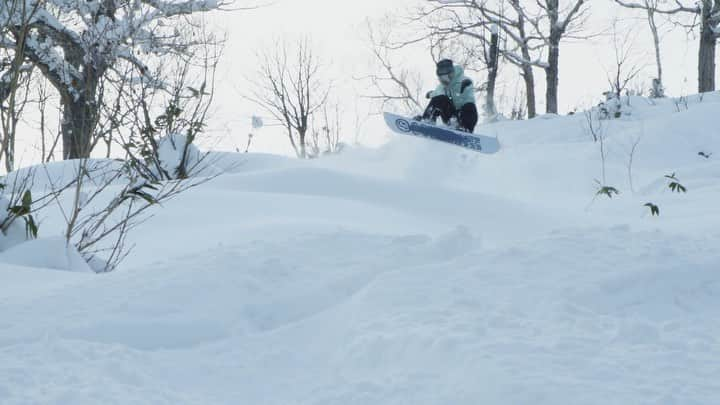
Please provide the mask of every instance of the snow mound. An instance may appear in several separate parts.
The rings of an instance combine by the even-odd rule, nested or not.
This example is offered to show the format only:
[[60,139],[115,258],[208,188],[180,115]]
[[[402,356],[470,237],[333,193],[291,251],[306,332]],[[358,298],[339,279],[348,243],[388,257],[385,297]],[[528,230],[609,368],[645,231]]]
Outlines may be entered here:
[[[15,185],[29,184],[38,194],[60,189],[74,181],[77,177],[80,165],[84,163],[89,175],[85,177],[86,184],[95,185],[102,185],[115,177],[115,173],[122,168],[124,162],[112,159],[90,159],[86,160],[73,160],[40,164],[21,168],[8,174],[2,181],[9,190]],[[123,182],[121,177],[117,182]]]
[[197,165],[201,158],[201,153],[197,146],[192,143],[188,144],[188,137],[181,134],[172,134],[161,138],[158,142],[158,148],[157,153],[161,168],[173,178],[178,175],[178,171],[183,161],[183,156],[185,153],[185,167],[191,169]]
[[[478,132],[498,136],[504,148],[496,155],[480,155],[449,145],[396,135],[380,148],[350,148],[341,155],[309,161],[257,154],[209,153],[226,173],[171,200],[128,237],[135,249],[120,269],[97,278],[80,273],[28,271],[16,265],[0,266],[0,299],[5,314],[0,321],[0,397],[3,403],[119,403],[311,405],[481,404],[714,404],[720,387],[720,322],[720,159],[720,144],[716,117],[720,101],[717,93],[677,100],[630,99],[632,114],[604,121],[604,155],[587,131],[583,114],[525,121],[503,121],[478,127]],[[42,250],[53,251],[53,262],[69,254],[60,239],[46,247],[27,243],[21,260]],[[598,178],[622,191],[611,199],[598,194]],[[674,172],[688,193],[672,192],[665,176]],[[55,232],[57,215],[47,210],[41,232]],[[651,215],[644,205],[650,201],[660,206],[660,217]],[[628,157],[635,144],[631,171]]]
[[17,244],[0,253],[0,264],[4,263],[24,266],[29,267],[77,272],[94,272],[78,252],[73,245],[67,245],[65,239],[57,237],[55,238],[44,238],[32,240]]

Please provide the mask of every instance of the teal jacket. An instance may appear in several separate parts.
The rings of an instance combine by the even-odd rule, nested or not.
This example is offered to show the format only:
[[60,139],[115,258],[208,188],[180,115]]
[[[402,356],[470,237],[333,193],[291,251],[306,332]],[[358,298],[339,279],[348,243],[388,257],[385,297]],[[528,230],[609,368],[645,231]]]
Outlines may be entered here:
[[460,66],[456,65],[454,68],[454,74],[451,83],[446,87],[445,85],[441,84],[433,91],[428,94],[429,99],[430,98],[441,95],[446,95],[451,99],[456,109],[460,109],[463,105],[476,102],[475,97],[475,90],[472,81],[464,75],[464,69]]

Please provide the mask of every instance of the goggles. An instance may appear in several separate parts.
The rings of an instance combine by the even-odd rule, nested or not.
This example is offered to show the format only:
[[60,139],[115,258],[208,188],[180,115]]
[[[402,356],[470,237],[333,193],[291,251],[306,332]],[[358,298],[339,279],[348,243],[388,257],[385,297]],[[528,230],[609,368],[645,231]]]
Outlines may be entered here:
[[441,83],[447,84],[451,82],[452,78],[452,76],[449,72],[448,74],[441,74],[437,75],[438,79]]

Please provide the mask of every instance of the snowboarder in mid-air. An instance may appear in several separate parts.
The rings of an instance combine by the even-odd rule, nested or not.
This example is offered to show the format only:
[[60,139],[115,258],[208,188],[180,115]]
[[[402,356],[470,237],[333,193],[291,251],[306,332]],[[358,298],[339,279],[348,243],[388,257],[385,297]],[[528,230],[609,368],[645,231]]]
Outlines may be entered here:
[[[385,122],[393,132],[404,135],[420,137],[458,146],[486,154],[497,153],[500,149],[500,144],[497,138],[473,133],[478,120],[478,113],[475,101],[475,90],[472,81],[464,75],[464,68],[456,65],[449,59],[444,59],[437,63],[436,71],[440,84],[437,89],[428,93],[426,98],[431,99],[424,113],[413,118],[385,111],[383,115]],[[442,118],[446,126],[434,125],[438,117]]]
[[475,99],[475,91],[472,81],[464,75],[464,70],[461,66],[455,65],[451,59],[443,59],[437,63],[436,72],[440,84],[435,90],[428,93],[427,97],[430,101],[423,115],[415,117],[416,120],[435,122],[439,116],[446,125],[450,125],[455,117],[457,130],[473,133],[478,120],[478,114]]

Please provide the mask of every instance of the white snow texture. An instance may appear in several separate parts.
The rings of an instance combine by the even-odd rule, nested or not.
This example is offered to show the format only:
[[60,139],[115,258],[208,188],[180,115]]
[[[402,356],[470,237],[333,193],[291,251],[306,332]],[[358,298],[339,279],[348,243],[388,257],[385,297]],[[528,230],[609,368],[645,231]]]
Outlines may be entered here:
[[[481,126],[477,132],[499,137],[503,150],[490,156],[423,139],[394,135],[382,148],[350,148],[340,155],[309,161],[259,154],[212,153],[213,164],[228,172],[156,209],[153,217],[129,236],[136,249],[116,272],[98,275],[72,261],[78,257],[56,238],[21,244],[0,254],[0,399],[1,404],[198,404],[307,405],[592,404],[720,404],[720,131],[717,124],[720,93],[690,98],[687,110],[668,100],[631,99],[632,114],[603,122],[605,183],[621,191],[616,197],[596,196],[603,175],[599,144],[592,141],[582,114],[521,122],[507,121]],[[56,214],[46,211],[40,235],[52,236]],[[672,172],[688,191],[677,194],[667,187]],[[649,215],[648,201],[660,207],[660,217]],[[630,150],[639,138],[629,171]],[[88,272],[53,271],[81,267]]]

